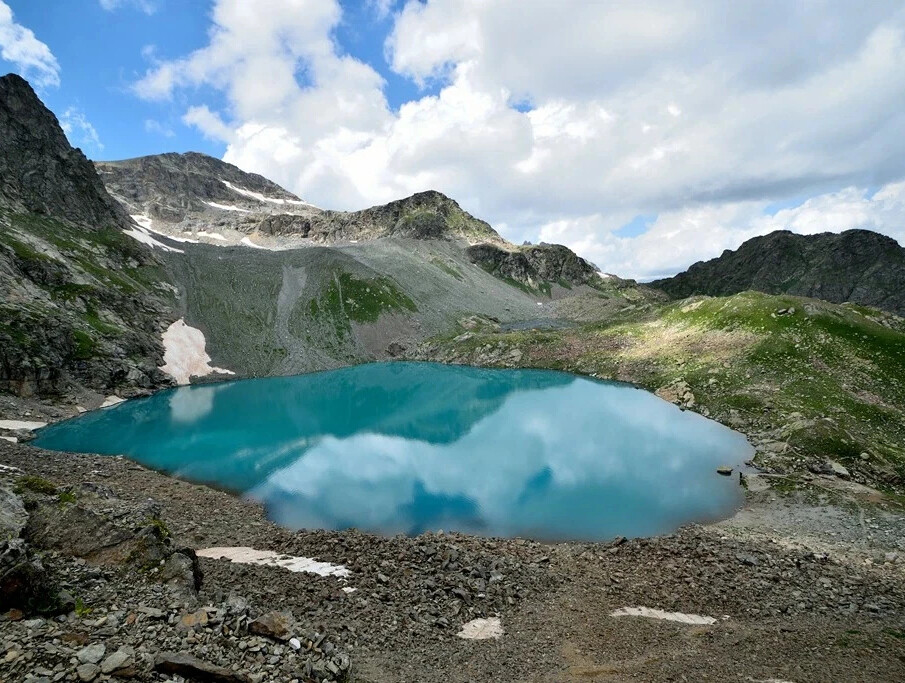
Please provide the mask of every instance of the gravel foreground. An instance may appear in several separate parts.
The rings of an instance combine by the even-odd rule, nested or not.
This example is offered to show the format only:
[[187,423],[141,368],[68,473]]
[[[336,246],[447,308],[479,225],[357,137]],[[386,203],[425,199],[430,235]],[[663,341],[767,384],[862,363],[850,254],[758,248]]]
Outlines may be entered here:
[[[10,488],[28,474],[56,484],[56,493],[22,494],[33,518],[60,513],[61,524],[105,514],[117,524],[134,512],[152,508],[177,559],[193,554],[190,549],[242,545],[346,566],[347,578],[197,557],[201,586],[194,590],[190,565],[179,565],[188,581],[162,580],[166,568],[117,562],[94,555],[76,558],[65,537],[40,555],[43,566],[68,603],[54,616],[8,611],[0,622],[0,681],[198,680],[203,681],[681,681],[905,681],[905,522],[900,505],[864,487],[842,485],[830,477],[815,477],[805,492],[749,491],[746,505],[734,518],[715,525],[687,527],[669,536],[602,543],[549,543],[448,534],[385,538],[356,532],[288,531],[268,522],[261,507],[224,492],[165,476],[123,458],[49,452],[0,440],[0,483]],[[456,636],[463,624],[484,617],[499,617],[504,633],[498,638],[467,640]],[[616,610],[641,607],[712,618],[713,623],[682,623],[640,616],[611,616]],[[62,536],[78,537],[78,525]]]

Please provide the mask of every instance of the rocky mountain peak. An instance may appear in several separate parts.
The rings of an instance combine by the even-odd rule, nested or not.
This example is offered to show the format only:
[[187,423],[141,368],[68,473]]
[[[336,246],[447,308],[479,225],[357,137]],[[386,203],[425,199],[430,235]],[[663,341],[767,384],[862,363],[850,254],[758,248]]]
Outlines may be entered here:
[[109,196],[91,163],[80,150],[71,147],[55,115],[45,107],[27,81],[14,73],[0,78],[0,201],[3,207],[16,212],[33,213],[83,225],[88,228],[113,225],[124,226],[130,221],[122,208]]
[[868,230],[856,229],[838,233],[803,235],[784,230],[753,238],[744,243],[736,250],[726,250],[718,258],[693,264],[688,270],[673,277],[649,283],[678,298],[699,294],[715,296],[731,295],[747,290],[761,291],[770,294],[788,294],[817,298],[836,303],[848,302],[877,307],[900,315],[905,314],[905,251],[893,238]]

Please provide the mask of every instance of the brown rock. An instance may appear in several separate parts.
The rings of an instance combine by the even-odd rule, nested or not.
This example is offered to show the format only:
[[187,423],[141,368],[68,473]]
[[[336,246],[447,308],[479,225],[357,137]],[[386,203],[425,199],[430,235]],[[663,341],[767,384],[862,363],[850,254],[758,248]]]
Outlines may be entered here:
[[289,639],[292,634],[293,618],[291,614],[286,612],[269,612],[250,622],[248,627],[250,632],[274,639],[284,641]]
[[191,680],[219,683],[248,683],[249,679],[245,676],[234,672],[227,668],[215,665],[183,652],[162,652],[157,655],[154,664],[154,670],[160,673],[178,675]]

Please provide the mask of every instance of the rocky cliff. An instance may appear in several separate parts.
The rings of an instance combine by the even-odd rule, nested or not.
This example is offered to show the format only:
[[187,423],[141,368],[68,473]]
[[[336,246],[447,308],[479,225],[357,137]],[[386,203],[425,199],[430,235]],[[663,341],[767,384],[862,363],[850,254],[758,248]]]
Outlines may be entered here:
[[555,285],[568,290],[574,286],[588,284],[595,286],[600,282],[600,275],[592,264],[578,256],[574,252],[562,245],[531,245],[514,248],[502,248],[497,244],[483,243],[468,248],[466,252],[469,260],[495,276],[522,286],[549,294]]
[[71,148],[55,116],[44,106],[26,81],[13,74],[0,78],[0,389],[23,395],[66,392],[86,387],[101,393],[149,388],[167,380],[157,369],[162,353],[158,324],[168,316],[170,286],[155,255],[125,232],[136,228],[121,206],[109,196],[94,168],[80,150]]
[[779,231],[747,241],[734,251],[727,250],[718,258],[694,264],[686,271],[674,277],[649,283],[677,299],[699,294],[722,296],[752,290],[773,294],[787,294],[817,298],[836,303],[848,302],[875,307],[899,314],[905,314],[905,250],[894,239],[866,230],[851,230],[838,234],[799,235],[788,231]]

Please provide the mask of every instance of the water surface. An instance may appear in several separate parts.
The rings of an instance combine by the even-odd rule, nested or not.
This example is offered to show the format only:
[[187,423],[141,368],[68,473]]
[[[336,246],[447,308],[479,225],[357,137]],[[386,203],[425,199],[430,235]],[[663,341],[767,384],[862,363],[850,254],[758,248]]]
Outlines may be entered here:
[[34,444],[47,449],[126,455],[146,465],[195,481],[212,483],[263,501],[272,520],[292,528],[356,528],[388,534],[444,529],[491,535],[592,540],[663,533],[689,522],[729,516],[742,498],[736,479],[715,474],[719,465],[739,466],[754,453],[742,435],[691,412],[685,412],[647,392],[626,385],[602,382],[551,371],[482,369],[422,363],[377,363],[300,376],[245,380],[175,389],[87,414],[43,429]]

